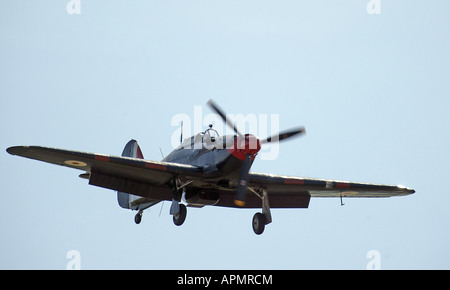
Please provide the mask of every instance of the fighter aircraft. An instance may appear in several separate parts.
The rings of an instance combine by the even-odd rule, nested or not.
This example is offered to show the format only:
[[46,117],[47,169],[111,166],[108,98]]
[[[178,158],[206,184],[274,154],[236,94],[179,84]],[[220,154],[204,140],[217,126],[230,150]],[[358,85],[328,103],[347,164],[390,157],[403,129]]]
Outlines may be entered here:
[[266,225],[272,222],[271,208],[307,208],[311,197],[336,197],[340,198],[345,197],[385,197],[409,195],[416,191],[402,186],[398,186],[287,176],[249,172],[251,167],[261,147],[270,142],[280,142],[305,133],[305,129],[301,127],[280,133],[262,140],[251,134],[242,134],[234,124],[211,99],[208,104],[236,134],[221,136],[211,126],[206,130],[186,139],[160,162],[145,159],[136,140],[131,140],[126,144],[121,157],[95,153],[90,153],[37,146],[19,146],[7,148],[7,153],[85,171],[79,176],[89,180],[89,184],[117,191],[118,203],[122,208],[139,211],[135,216],[135,223],[140,224],[144,210],[162,201],[171,201],[170,213],[173,217],[174,224],[179,226],[184,223],[187,213],[186,206],[191,207],[218,206],[240,208],[261,208],[261,212],[255,214],[252,221],[253,232],[258,235],[262,234]]

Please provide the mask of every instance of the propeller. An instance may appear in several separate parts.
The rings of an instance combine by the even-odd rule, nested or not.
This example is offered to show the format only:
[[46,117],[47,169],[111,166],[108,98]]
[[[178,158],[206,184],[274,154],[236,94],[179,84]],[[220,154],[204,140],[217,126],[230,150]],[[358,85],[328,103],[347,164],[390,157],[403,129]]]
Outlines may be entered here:
[[243,137],[243,134],[241,134],[233,123],[228,119],[223,111],[211,100],[210,99],[207,103],[222,119],[222,120],[240,136]]
[[245,205],[245,200],[247,188],[249,173],[249,172],[251,165],[251,158],[252,154],[247,154],[243,165],[239,175],[239,180],[235,198],[234,203],[239,206],[241,206],[241,207]]
[[273,136],[267,138],[259,142],[262,144],[265,144],[271,142],[278,142],[289,138],[294,136],[298,134],[302,134],[306,133],[306,131],[304,127],[302,127],[288,131],[283,132]]
[[245,205],[245,199],[247,192],[249,173],[250,168],[252,164],[252,157],[256,155],[260,149],[262,144],[273,142],[279,142],[290,138],[306,132],[304,127],[300,127],[274,135],[263,140],[259,140],[256,136],[249,134],[242,135],[231,120],[227,118],[225,113],[210,99],[207,103],[222,119],[238,136],[235,140],[234,145],[235,150],[238,150],[241,158],[244,161],[240,172],[239,177],[235,200],[234,203],[241,207]]

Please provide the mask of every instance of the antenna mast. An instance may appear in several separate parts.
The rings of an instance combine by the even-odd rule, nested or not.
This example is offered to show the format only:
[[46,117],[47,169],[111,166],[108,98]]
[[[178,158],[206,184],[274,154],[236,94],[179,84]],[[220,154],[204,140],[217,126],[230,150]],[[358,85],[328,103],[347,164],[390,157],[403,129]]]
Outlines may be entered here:
[[183,138],[183,121],[180,122],[180,128],[181,126],[180,131],[180,144],[182,144]]

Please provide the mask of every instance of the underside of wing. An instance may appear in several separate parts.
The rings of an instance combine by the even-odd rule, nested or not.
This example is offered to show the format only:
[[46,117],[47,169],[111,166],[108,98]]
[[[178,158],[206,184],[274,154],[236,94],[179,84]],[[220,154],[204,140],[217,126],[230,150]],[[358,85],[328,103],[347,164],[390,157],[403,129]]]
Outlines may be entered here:
[[101,154],[67,150],[36,146],[18,146],[8,148],[7,152],[11,154],[84,171],[87,172],[80,177],[89,178],[89,184],[132,194],[155,200],[170,200],[172,192],[168,184],[172,180],[177,176],[181,176],[186,177],[192,180],[201,179],[202,171],[199,167],[175,163],[151,161],[143,159],[136,158],[112,156]]
[[[248,208],[261,207],[261,201],[260,194],[263,188],[267,190],[269,202],[271,208],[307,208],[311,197],[368,197],[366,198],[399,196],[408,195],[416,192],[412,189],[406,188],[402,186],[397,186],[377,184],[354,182],[308,178],[256,173],[249,173],[249,193],[244,207]],[[222,194],[221,199],[217,205],[235,207],[232,202],[233,194]]]
[[296,177],[276,175],[256,173],[250,173],[249,183],[255,187],[266,187],[269,192],[292,194],[308,192],[311,197],[338,197],[342,196],[351,197],[382,197],[401,196],[411,194],[415,192],[415,190],[400,186],[354,182]]

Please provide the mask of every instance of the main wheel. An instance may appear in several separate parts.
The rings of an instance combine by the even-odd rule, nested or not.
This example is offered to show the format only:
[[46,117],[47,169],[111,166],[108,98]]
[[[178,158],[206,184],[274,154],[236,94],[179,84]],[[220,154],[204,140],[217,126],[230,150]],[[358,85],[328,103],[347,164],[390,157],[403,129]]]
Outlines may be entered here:
[[257,213],[253,216],[252,227],[253,227],[253,231],[258,235],[262,234],[265,228],[266,220],[265,216],[261,213]]
[[142,212],[141,214],[140,212],[136,214],[134,219],[136,224],[140,224],[140,223],[142,219]]
[[186,218],[187,212],[186,206],[183,204],[178,205],[180,206],[179,212],[177,214],[173,215],[173,221],[175,225],[179,226],[183,224]]

